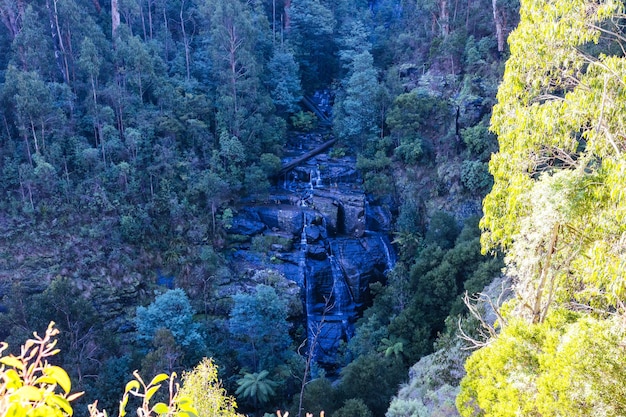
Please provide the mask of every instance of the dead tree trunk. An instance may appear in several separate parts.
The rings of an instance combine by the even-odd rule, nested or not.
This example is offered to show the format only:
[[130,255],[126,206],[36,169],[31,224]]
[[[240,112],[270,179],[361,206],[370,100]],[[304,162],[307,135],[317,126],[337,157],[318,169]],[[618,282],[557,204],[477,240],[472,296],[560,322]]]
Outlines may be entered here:
[[118,4],[118,0],[111,0],[111,5],[112,27],[112,37],[114,41],[117,35],[117,31],[120,25],[120,16]]
[[503,52],[505,47],[505,34],[502,14],[497,6],[497,0],[492,0],[492,7],[496,33],[498,52]]

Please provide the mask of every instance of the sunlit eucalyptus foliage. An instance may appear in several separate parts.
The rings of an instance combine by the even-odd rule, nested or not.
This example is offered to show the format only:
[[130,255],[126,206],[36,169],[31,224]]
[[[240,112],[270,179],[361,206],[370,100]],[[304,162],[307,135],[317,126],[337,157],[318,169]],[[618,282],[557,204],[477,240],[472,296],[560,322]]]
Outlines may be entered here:
[[530,0],[522,2],[520,25],[509,37],[511,52],[493,113],[491,129],[498,135],[500,151],[492,157],[489,167],[496,183],[484,202],[482,249],[505,248],[508,271],[516,280],[516,298],[508,303],[497,326],[500,334],[471,356],[466,365],[467,373],[457,403],[462,416],[622,416],[626,411],[624,396],[626,353],[624,349],[624,298],[626,290],[626,128],[626,63],[623,46],[624,2],[611,0]]

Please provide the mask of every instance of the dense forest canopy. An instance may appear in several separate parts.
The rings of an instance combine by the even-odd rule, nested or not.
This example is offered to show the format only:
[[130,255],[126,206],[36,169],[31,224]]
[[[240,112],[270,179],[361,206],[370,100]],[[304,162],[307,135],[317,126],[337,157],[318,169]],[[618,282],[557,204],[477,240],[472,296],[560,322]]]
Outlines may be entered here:
[[[14,350],[37,330],[41,334],[51,320],[57,322],[60,353],[50,360],[66,369],[75,387],[88,393],[73,404],[84,415],[85,405],[97,398],[100,407],[114,411],[135,368],[146,377],[187,370],[182,391],[209,415],[234,415],[235,401],[223,389],[236,395],[242,412],[259,414],[284,409],[293,415],[324,410],[328,416],[395,416],[624,415],[624,188],[624,2],[616,0],[401,0],[16,0],[0,2],[0,335]],[[335,141],[328,158],[353,157],[359,175],[353,186],[367,192],[367,203],[392,214],[389,229],[398,260],[382,281],[370,283],[370,299],[352,333],[338,348],[333,369],[317,364],[303,310],[301,288],[272,265],[282,262],[273,248],[291,248],[300,240],[273,234],[251,237],[231,232],[247,204],[272,204],[289,144],[313,136]],[[471,306],[477,316],[468,316],[462,300],[498,298],[498,294],[481,294],[503,268],[515,295],[495,312]],[[264,268],[249,269],[233,255],[242,245],[265,260]],[[332,109],[320,119],[305,104],[319,94],[330,98]],[[466,362],[467,373],[459,389],[465,352],[457,332],[477,349]],[[211,390],[213,403],[196,399],[201,390]],[[410,381],[389,405],[412,365]],[[50,371],[65,384],[64,373]]]

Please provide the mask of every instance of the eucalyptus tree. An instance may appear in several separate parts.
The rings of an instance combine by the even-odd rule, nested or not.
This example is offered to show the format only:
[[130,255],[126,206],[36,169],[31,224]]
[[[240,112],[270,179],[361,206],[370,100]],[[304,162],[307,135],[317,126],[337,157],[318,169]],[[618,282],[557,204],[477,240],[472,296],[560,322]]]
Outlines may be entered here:
[[380,130],[378,104],[375,99],[379,94],[379,90],[382,88],[378,81],[378,74],[373,65],[373,57],[367,50],[351,56],[350,71],[336,100],[334,130],[339,137],[360,151],[364,150],[368,142],[378,138]]
[[626,355],[617,349],[617,339],[624,337],[624,299],[626,284],[624,279],[626,207],[623,191],[626,186],[625,84],[626,63],[623,51],[624,32],[618,22],[624,11],[623,1],[560,0],[556,1],[535,0],[522,3],[520,24],[509,38],[511,53],[493,112],[491,129],[498,135],[500,151],[491,158],[490,170],[494,177],[494,187],[484,202],[482,245],[485,251],[502,247],[507,253],[507,268],[516,278],[516,297],[502,309],[497,325],[502,333],[490,339],[474,341],[477,346],[485,346],[469,358],[458,404],[462,416],[474,416],[479,409],[482,416],[535,415],[622,415],[624,408],[620,392],[625,382],[624,374],[616,370],[626,362]]
[[300,70],[292,51],[283,46],[280,46],[275,49],[271,59],[268,64],[268,70],[270,89],[270,94],[278,111],[282,113],[295,113],[299,109],[298,104],[302,98],[302,89],[300,79]]
[[45,22],[48,20],[43,11],[33,5],[27,5],[24,9],[21,21],[21,28],[16,34],[11,47],[16,51],[12,63],[20,69],[28,71],[35,71],[45,80],[54,80],[60,75],[59,70],[56,66],[51,40]]
[[246,156],[253,159],[265,150],[271,150],[281,135],[273,116],[274,108],[270,97],[262,84],[261,75],[264,69],[263,57],[259,55],[265,36],[262,32],[270,27],[261,28],[255,23],[249,6],[237,0],[216,1],[208,0],[204,3],[203,14],[209,25],[211,42],[209,46],[213,64],[212,78],[217,86],[216,111],[218,136],[226,135],[239,141],[246,148]]
[[10,39],[13,40],[21,30],[23,17],[27,3],[23,0],[14,1],[10,0],[5,0],[0,3],[0,19],[6,28]]
[[54,83],[46,83],[37,71],[21,71],[11,65],[6,75],[5,93],[11,95],[16,125],[24,142],[24,146],[28,160],[32,165],[32,154],[38,154],[45,155],[52,139],[59,134],[65,120],[65,114],[57,104],[60,98],[57,94],[62,89],[56,89]]
[[158,364],[155,370],[159,371],[163,363],[167,363],[170,373],[173,367],[182,363],[191,364],[203,357],[206,345],[201,335],[199,324],[194,322],[193,317],[194,311],[186,294],[182,289],[174,289],[158,295],[152,303],[146,307],[141,306],[137,307],[135,322],[137,330],[136,338],[140,348],[149,354],[144,359],[144,367],[154,367],[154,361]]

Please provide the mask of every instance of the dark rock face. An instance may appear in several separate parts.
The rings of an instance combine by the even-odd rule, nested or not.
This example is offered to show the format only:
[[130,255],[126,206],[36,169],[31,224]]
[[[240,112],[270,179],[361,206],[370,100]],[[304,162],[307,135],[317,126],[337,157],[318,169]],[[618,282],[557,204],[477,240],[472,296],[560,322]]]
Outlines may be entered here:
[[300,234],[303,226],[302,219],[302,210],[296,206],[282,205],[276,206],[263,206],[257,208],[257,212],[262,222],[269,228],[275,230],[279,230],[296,236]]
[[260,233],[264,231],[267,227],[265,223],[261,222],[258,214],[254,212],[246,211],[233,218],[232,225],[228,233],[234,234],[238,234],[246,236],[252,236]]
[[366,205],[366,215],[367,225],[366,223],[367,230],[381,232],[387,232],[391,231],[392,227],[392,215],[390,210],[388,206],[384,205],[378,205],[374,206]]
[[[315,340],[315,360],[331,374],[339,367],[336,356],[340,343],[352,337],[354,323],[371,301],[369,291],[371,283],[385,280],[385,272],[393,266],[394,255],[387,235],[391,227],[391,214],[388,207],[369,205],[356,170],[354,158],[345,157],[334,159],[325,154],[319,154],[286,173],[268,200],[276,204],[248,205],[240,209],[229,232],[249,237],[260,236],[267,238],[278,235],[291,239],[291,245],[270,244],[267,258],[272,259],[271,265],[259,255],[240,248],[233,255],[232,262],[254,269],[272,268],[281,272],[290,280],[297,282],[303,295],[309,340]],[[292,157],[296,158],[316,145],[315,137],[300,137],[301,142],[294,143]],[[324,142],[321,136],[316,142]]]

